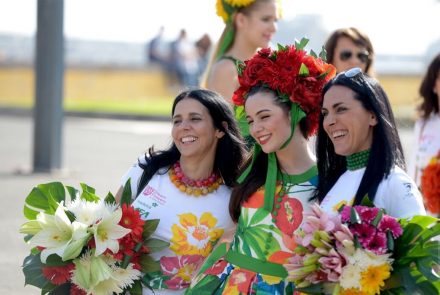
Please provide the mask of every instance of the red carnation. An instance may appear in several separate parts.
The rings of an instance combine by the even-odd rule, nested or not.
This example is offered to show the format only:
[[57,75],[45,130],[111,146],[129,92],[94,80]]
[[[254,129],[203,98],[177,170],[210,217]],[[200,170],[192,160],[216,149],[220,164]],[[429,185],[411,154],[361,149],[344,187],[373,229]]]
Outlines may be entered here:
[[87,293],[76,285],[74,284],[72,284],[70,290],[70,295],[86,295]]
[[71,272],[74,268],[74,265],[75,264],[71,263],[63,266],[43,266],[42,269],[43,276],[51,282],[52,284],[57,285],[61,285],[67,282],[68,282],[71,277]]

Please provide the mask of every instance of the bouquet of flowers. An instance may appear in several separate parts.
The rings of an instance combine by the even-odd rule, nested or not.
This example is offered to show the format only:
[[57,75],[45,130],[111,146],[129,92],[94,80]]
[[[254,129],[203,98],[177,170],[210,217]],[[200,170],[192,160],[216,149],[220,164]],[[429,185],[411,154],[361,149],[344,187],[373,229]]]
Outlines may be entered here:
[[427,166],[423,169],[423,173],[421,179],[421,190],[424,198],[424,202],[427,209],[432,213],[436,214],[440,214],[440,150],[437,155],[432,158]]
[[289,273],[289,279],[295,283],[297,290],[309,294],[320,294],[324,293],[339,294],[439,294],[440,288],[439,274],[434,271],[440,264],[440,242],[432,238],[440,236],[440,227],[437,219],[429,216],[415,216],[411,220],[397,219],[385,214],[384,210],[372,206],[365,200],[361,206],[344,206],[341,210],[339,215],[330,215],[322,211],[318,205],[313,205],[313,211],[306,217],[306,221],[295,237],[298,246],[294,255],[285,266]]
[[120,204],[116,204],[114,196],[110,193],[103,199],[96,195],[93,188],[85,184],[81,184],[82,192],[58,182],[36,185],[25,199],[24,214],[28,221],[20,227],[20,232],[26,234],[25,241],[33,247],[29,256],[24,259],[23,268],[26,283],[40,288],[42,294],[123,294],[128,291],[132,294],[142,294],[142,281],[146,279],[141,274],[154,270],[158,267],[148,253],[168,247],[168,243],[150,237],[158,225],[158,220],[142,220],[138,211],[130,206],[131,196],[129,180],[124,188],[124,192]]

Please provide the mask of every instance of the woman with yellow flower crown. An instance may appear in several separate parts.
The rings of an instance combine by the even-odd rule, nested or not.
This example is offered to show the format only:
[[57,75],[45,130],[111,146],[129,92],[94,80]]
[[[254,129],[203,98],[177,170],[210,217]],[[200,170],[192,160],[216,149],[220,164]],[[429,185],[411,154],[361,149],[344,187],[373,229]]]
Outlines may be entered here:
[[229,248],[225,243],[219,245],[206,260],[192,282],[185,294],[292,294],[294,290],[293,283],[286,281],[287,272],[283,265],[292,256],[295,249],[294,234],[303,222],[305,212],[310,212],[309,200],[312,196],[316,187],[317,171],[314,158],[308,146],[307,138],[317,131],[322,87],[336,72],[334,67],[324,62],[313,53],[308,55],[303,49],[308,41],[304,39],[293,46],[278,46],[278,50],[274,51],[269,48],[262,49],[251,59],[238,65],[240,87],[234,92],[233,99],[237,113],[245,117],[249,125],[249,131],[255,142],[252,156],[244,165],[245,169],[238,180],[238,185],[233,189],[229,208],[233,220],[237,222],[237,228]]
[[252,57],[256,52],[258,48],[268,47],[270,41],[277,28],[276,24],[278,17],[278,0],[217,0],[216,6],[218,15],[222,18],[225,23],[225,27],[207,69],[202,86],[219,93],[225,98],[232,103],[231,99],[234,91],[238,88],[238,76],[235,64],[239,61],[244,61]]

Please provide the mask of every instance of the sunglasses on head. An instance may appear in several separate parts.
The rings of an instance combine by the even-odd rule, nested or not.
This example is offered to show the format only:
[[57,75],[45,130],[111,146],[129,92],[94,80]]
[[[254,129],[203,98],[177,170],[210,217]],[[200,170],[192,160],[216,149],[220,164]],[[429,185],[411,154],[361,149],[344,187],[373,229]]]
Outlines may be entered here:
[[346,78],[353,78],[357,76],[362,73],[362,69],[358,67],[354,67],[356,68],[352,68],[344,72],[340,72],[334,79],[340,79],[345,77]]
[[[356,54],[356,57],[363,63],[367,63],[367,62],[369,59],[369,52],[365,50],[366,51],[361,51]],[[353,55],[353,52],[348,50],[345,50],[340,52],[340,60],[345,61],[349,60]]]

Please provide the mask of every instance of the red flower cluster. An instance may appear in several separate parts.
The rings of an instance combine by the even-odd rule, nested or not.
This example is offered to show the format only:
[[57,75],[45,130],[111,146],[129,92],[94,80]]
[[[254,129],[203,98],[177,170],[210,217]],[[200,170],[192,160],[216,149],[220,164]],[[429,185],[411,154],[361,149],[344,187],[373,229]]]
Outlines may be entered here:
[[140,246],[139,250],[137,251],[136,247],[138,244],[143,242],[142,235],[145,221],[141,219],[139,211],[133,207],[124,203],[122,206],[122,216],[119,225],[120,225],[131,230],[131,232],[119,240],[119,245],[120,247],[118,253],[114,254],[115,259],[119,260],[123,260],[125,256],[130,256],[130,262],[134,264],[134,268],[140,270],[141,268],[139,263],[139,259],[141,255],[149,252],[147,247],[144,245]]
[[314,134],[317,130],[320,112],[322,88],[329,80],[335,76],[336,70],[331,64],[327,64],[321,59],[307,54],[303,49],[298,49],[293,45],[283,47],[279,45],[279,50],[275,51],[269,48],[262,49],[253,57],[238,66],[240,87],[235,91],[232,99],[234,104],[238,106],[243,106],[248,93],[251,88],[255,86],[264,85],[276,91],[279,96],[288,98],[291,101],[298,104],[307,115],[310,126],[309,135]]
[[69,263],[69,264],[61,266],[43,266],[42,269],[43,276],[51,282],[52,284],[57,285],[61,285],[69,281],[71,277],[71,272],[75,267],[73,263]]
[[425,207],[431,212],[436,214],[440,214],[440,150],[435,158],[433,158],[428,165],[424,168],[423,173],[421,179],[421,188],[424,199]]

